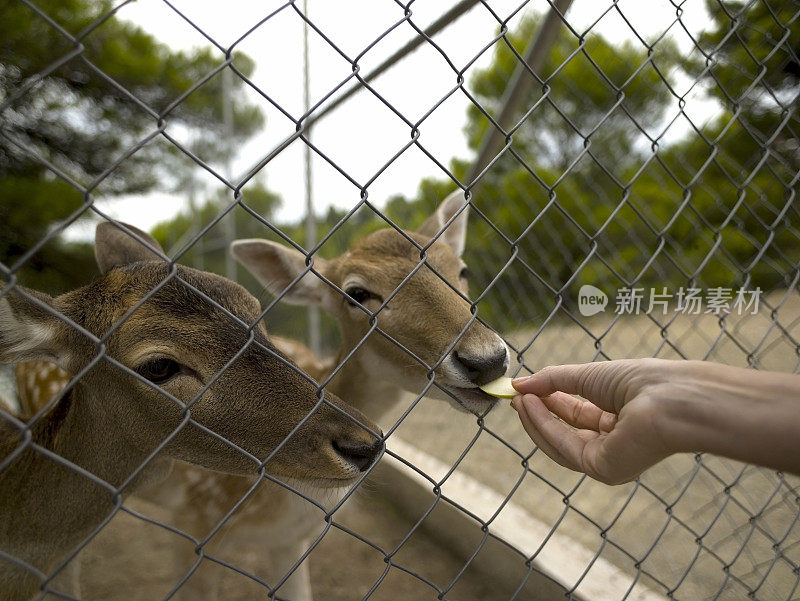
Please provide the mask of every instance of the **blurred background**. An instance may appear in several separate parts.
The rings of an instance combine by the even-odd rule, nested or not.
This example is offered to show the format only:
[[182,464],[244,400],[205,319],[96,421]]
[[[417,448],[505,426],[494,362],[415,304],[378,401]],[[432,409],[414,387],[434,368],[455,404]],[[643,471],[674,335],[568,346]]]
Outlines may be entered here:
[[[285,242],[317,257],[335,257],[368,231],[392,226],[413,231],[453,189],[467,190],[471,209],[465,257],[478,317],[504,335],[520,373],[554,363],[640,356],[702,359],[794,373],[800,368],[800,223],[799,180],[800,4],[797,0],[534,0],[274,2],[165,0],[4,0],[0,31],[0,269],[25,285],[55,294],[78,287],[96,276],[91,239],[96,222],[111,217],[150,231],[175,260],[243,282],[267,307],[272,299],[225,251],[234,238],[262,237]],[[533,449],[517,421],[498,409],[481,420],[411,395],[397,411],[390,446],[414,443],[408,462],[442,487],[417,504],[402,500],[409,481],[385,493],[386,479],[367,496],[371,511],[337,513],[361,538],[333,531],[311,555],[316,581],[329,599],[362,598],[383,582],[371,599],[417,600],[455,585],[459,599],[517,599],[516,587],[550,579],[584,599],[796,599],[800,584],[800,498],[797,478],[713,457],[680,454],[649,470],[635,483],[611,489],[561,468]],[[109,537],[90,558],[96,598],[108,598],[144,581],[122,551],[138,544],[153,566],[141,598],[162,598],[174,585],[160,558],[171,543],[164,529],[132,518],[127,531]],[[275,303],[265,317],[269,331],[302,340],[326,355],[340,344],[335,323],[314,311]],[[748,311],[679,311],[677,293],[688,288],[760,291],[760,305]],[[522,538],[504,544],[515,578],[500,578],[485,568],[487,531],[501,510]],[[460,479],[489,493],[492,502],[462,512],[463,528],[437,527],[435,517]],[[604,313],[581,315],[577,293],[586,284],[610,297]],[[617,315],[615,301],[624,288],[644,290],[639,315]],[[385,580],[389,556],[366,540],[399,550],[404,567]],[[669,293],[669,311],[648,310],[649,292]],[[241,551],[257,560],[261,549],[255,544]],[[345,552],[360,559],[342,566]]]
[[[26,285],[58,293],[92,279],[91,233],[99,211],[150,230],[180,262],[233,276],[263,297],[259,287],[224,255],[231,237],[286,237],[324,257],[335,256],[362,234],[392,222],[413,230],[457,184],[473,191],[467,260],[480,317],[502,332],[539,327],[553,319],[573,321],[578,288],[589,282],[612,296],[622,286],[789,288],[796,282],[800,248],[797,170],[798,6],[792,2],[576,2],[550,28],[553,40],[539,53],[536,71],[521,69],[527,85],[518,98],[506,98],[509,84],[542,25],[547,2],[413,2],[408,11],[398,2],[308,2],[305,14],[299,3],[194,3],[69,1],[6,4],[1,28],[0,98],[4,103],[0,156],[3,232],[0,255]],[[305,310],[276,306],[266,318],[274,331],[310,340]],[[478,177],[477,162],[491,122],[503,112],[512,142],[484,150],[492,166]],[[357,90],[304,131],[314,148],[296,136],[309,106],[312,120],[353,86]],[[337,346],[336,328],[323,318],[319,340],[323,350]],[[426,40],[417,33],[439,20],[441,28]],[[386,70],[367,85],[362,81],[381,64]],[[230,48],[233,69],[221,68]],[[419,45],[398,57],[397,51],[416,41]],[[68,36],[80,36],[80,53]]]

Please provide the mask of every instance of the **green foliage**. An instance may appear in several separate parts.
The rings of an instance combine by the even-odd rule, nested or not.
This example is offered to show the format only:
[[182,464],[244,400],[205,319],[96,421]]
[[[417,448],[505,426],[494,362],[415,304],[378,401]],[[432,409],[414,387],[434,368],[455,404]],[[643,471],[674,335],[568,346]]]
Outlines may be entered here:
[[[48,162],[82,187],[92,188],[93,197],[145,192],[157,186],[166,189],[178,186],[187,161],[172,145],[149,142],[130,156],[125,155],[158,129],[160,120],[173,135],[202,130],[206,142],[189,145],[204,161],[217,162],[245,140],[264,121],[256,107],[243,101],[234,91],[242,86],[241,80],[233,76],[233,136],[224,136],[221,97],[222,78],[217,74],[176,105],[177,101],[224,62],[224,56],[207,49],[176,53],[139,28],[109,15],[114,5],[109,0],[42,0],[35,5],[66,31],[66,36],[23,3],[5,1],[0,26],[0,100],[10,103],[2,115],[4,130],[0,140],[0,191],[6,227],[0,237],[0,258],[9,266],[49,232],[53,225],[67,218],[84,200],[76,188],[57,178],[44,162]],[[55,239],[47,246],[64,253],[63,259],[34,257],[18,273],[23,283],[43,283],[47,289],[61,288],[73,265],[82,264],[83,247]],[[235,55],[234,64],[245,74],[251,73],[254,63],[244,55]],[[72,281],[72,286],[85,282],[91,275],[91,269]],[[80,39],[79,53],[68,36]]]
[[[699,41],[711,61],[688,59],[664,38],[651,48],[627,42],[618,45],[590,32],[580,44],[570,32],[561,33],[530,94],[517,111],[512,147],[517,157],[502,155],[476,188],[465,257],[472,273],[471,293],[478,300],[479,315],[501,331],[576,311],[577,289],[591,283],[613,296],[620,287],[743,286],[769,288],[789,286],[800,261],[800,211],[796,202],[799,159],[796,142],[800,35],[788,8],[714,0],[708,5],[715,24]],[[13,106],[17,137],[83,182],[99,175],[113,157],[152,128],[153,120],[125,95],[96,76],[86,62],[72,58]],[[111,18],[86,37],[84,55],[159,113],[220,62],[208,52],[171,53],[142,32]],[[243,190],[242,204],[212,226],[227,204],[212,199],[155,227],[154,236],[183,263],[222,273],[226,272],[225,220],[234,220],[236,235],[305,243],[303,223],[276,224],[273,217],[280,199],[253,182]],[[0,251],[10,264],[85,200],[71,186],[46,175],[42,168],[0,138],[2,218],[14,228],[1,242]],[[14,8],[0,28],[0,57],[20,55],[25,62],[0,64],[3,95],[13,94],[26,79],[72,47],[23,8]],[[167,120],[209,132],[198,151],[213,158],[229,151],[240,138],[221,143],[218,78],[214,78],[168,112]],[[54,240],[26,264],[25,277],[57,288],[75,285],[91,260],[88,248]],[[387,224],[366,204],[342,223],[347,213],[331,208],[317,219],[318,240],[325,240],[315,256],[328,258],[344,252],[357,238]],[[681,107],[675,82],[689,74],[719,104],[717,117],[706,124],[692,123],[681,140],[664,143],[663,126]],[[111,194],[151,188],[173,164],[171,151],[147,146],[115,170],[106,186]],[[392,197],[381,211],[392,223],[414,230],[457,185],[449,180],[425,179],[414,199]],[[506,86],[519,60],[507,45],[499,45],[491,64],[471,80],[471,91],[486,111],[497,115]],[[46,5],[75,34],[110,8],[108,3],[70,0]],[[278,304],[266,315],[269,329],[301,339],[306,329],[305,309]],[[469,108],[465,130],[471,149],[479,149],[490,122],[475,106]],[[236,106],[236,136],[245,137],[261,120],[254,107]],[[538,23],[528,18],[508,42],[521,53]],[[266,302],[262,287],[239,267],[236,278]],[[471,163],[453,159],[450,169],[464,183]],[[323,340],[335,346],[335,325],[323,319]],[[236,65],[245,72],[253,67],[245,57],[236,56]],[[76,106],[92,123],[69,119]]]
[[[711,10],[716,26],[701,39],[704,48],[715,51],[713,67],[680,56],[675,46],[662,40],[651,50],[630,43],[614,44],[592,33],[581,47],[572,34],[562,32],[540,75],[545,84],[535,86],[514,117],[522,124],[514,131],[512,147],[519,158],[506,153],[484,177],[474,197],[466,259],[473,274],[473,296],[482,295],[478,313],[498,329],[514,329],[566,308],[575,315],[578,288],[593,283],[613,297],[622,286],[678,290],[682,286],[761,286],[764,290],[790,285],[800,261],[800,212],[796,201],[798,162],[796,143],[797,117],[788,110],[797,104],[799,68],[795,57],[800,37],[790,7],[771,12],[759,1],[742,13],[742,3],[725,2],[725,11]],[[676,113],[678,99],[663,79],[682,72],[706,82],[709,95],[733,109],[668,146],[660,142],[655,155],[651,140],[660,137],[665,115]],[[478,100],[490,114],[498,114],[506,85],[519,61],[507,46],[499,46],[491,65],[477,74],[471,85]],[[424,182],[414,200],[395,199],[389,207],[405,205],[402,215],[414,215],[433,204],[455,186],[448,182]],[[465,130],[471,147],[477,150],[490,123],[479,108],[471,105]],[[537,24],[528,19],[509,40],[521,55]],[[454,173],[464,181],[464,163],[453,162]]]
[[[202,260],[209,265],[211,271],[223,272],[227,250],[224,246],[225,242],[225,221],[233,219],[236,233],[238,238],[263,237],[265,229],[263,224],[249,212],[238,205],[232,210],[224,215],[219,222],[212,224],[217,218],[225,212],[225,200],[207,200],[199,207],[190,207],[171,218],[155,226],[151,233],[170,253],[184,251],[179,260],[188,264],[195,264]],[[262,185],[257,183],[247,186],[242,193],[241,203],[254,213],[268,220],[281,203],[280,198]],[[210,228],[201,232],[198,226]]]
[[[662,117],[669,101],[661,74],[686,65],[674,44],[664,40],[649,56],[647,50],[628,41],[615,45],[598,35],[590,34],[581,45],[570,32],[562,32],[553,46],[539,76],[544,85],[535,84],[530,98],[521,103],[514,117],[514,123],[524,120],[523,124],[514,134],[514,150],[526,161],[535,161],[536,165],[564,171],[587,145],[597,157],[614,156],[621,162],[607,168],[618,170],[633,158],[638,131],[631,117],[645,130],[652,130]],[[472,87],[484,110],[497,115],[505,88],[520,61],[508,45],[500,44],[497,48],[492,64],[474,76]],[[470,147],[477,150],[488,127],[493,127],[477,106],[470,105],[466,130]],[[508,40],[521,55],[539,22],[529,17]],[[503,170],[516,168],[511,159],[502,160],[490,177],[502,175]],[[586,161],[579,168],[592,170],[591,161]]]
[[[551,313],[561,317],[563,307],[575,314],[578,288],[583,284],[595,284],[612,296],[623,286],[677,290],[680,286],[769,288],[788,285],[800,258],[797,205],[787,206],[796,193],[796,154],[768,144],[758,133],[782,116],[759,102],[735,113],[722,110],[716,120],[670,145],[659,142],[656,155],[647,136],[659,137],[666,115],[675,113],[679,102],[662,78],[683,72],[699,78],[704,65],[681,56],[673,45],[661,40],[652,51],[626,43],[615,45],[595,34],[581,48],[569,33],[562,34],[542,73],[547,87],[534,90],[515,116],[524,121],[513,135],[513,148],[521,161],[505,155],[492,168],[476,191],[465,258],[472,273],[472,296],[479,299],[479,315],[500,330],[509,330],[540,321]],[[456,186],[450,180],[424,179],[414,200],[396,195],[381,210],[394,224],[409,230],[417,227]],[[471,87],[484,108],[496,113],[517,59],[507,47],[500,47],[491,65],[476,75]],[[366,206],[345,222],[321,247],[319,255],[327,258],[343,252],[356,238],[387,224]],[[271,330],[301,338],[305,328],[305,313],[278,305],[267,318]],[[471,148],[479,148],[489,122],[478,108],[470,107],[466,129]],[[346,213],[331,209],[317,223],[320,239],[338,225]],[[536,25],[530,19],[511,40],[521,50]],[[281,230],[294,241],[305,240],[303,224],[280,224]],[[471,164],[454,159],[450,168],[463,182]],[[717,31],[707,34],[708,45],[728,24],[718,20]],[[720,65],[734,58],[724,53],[716,57]],[[706,72],[712,96],[716,79]],[[326,322],[325,339],[333,335],[332,325]]]
[[[706,53],[715,53],[715,60],[709,69],[716,85],[712,87],[712,94],[731,104],[744,104],[751,113],[762,114],[769,113],[775,100],[768,99],[769,91],[779,97],[781,92],[796,88],[800,74],[797,52],[800,47],[800,31],[796,7],[789,3],[754,2],[706,0],[706,8],[717,25],[716,29],[701,36],[700,45]],[[790,105],[797,106],[798,100],[796,92],[791,99]]]

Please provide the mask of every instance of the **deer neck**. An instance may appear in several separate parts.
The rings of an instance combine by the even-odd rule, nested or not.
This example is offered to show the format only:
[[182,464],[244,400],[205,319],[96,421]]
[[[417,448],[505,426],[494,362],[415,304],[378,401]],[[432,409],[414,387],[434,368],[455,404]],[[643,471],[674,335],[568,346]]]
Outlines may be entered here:
[[[331,381],[328,388],[335,394],[363,412],[366,416],[382,425],[383,417],[402,399],[403,393],[402,389],[383,377],[382,360],[378,357],[372,356],[367,348],[359,348],[342,367]],[[351,344],[344,343],[338,352],[332,368],[341,364],[358,342]],[[331,371],[327,372],[322,379],[330,375]]]
[[[35,450],[26,448],[0,474],[0,549],[31,564],[46,573],[91,533],[94,528],[114,510],[115,503],[111,492],[106,488]],[[76,465],[111,486],[118,487],[140,466],[147,456],[146,451],[138,451],[125,443],[116,420],[103,419],[103,399],[94,398],[83,386],[77,383],[51,411],[40,419],[31,429],[31,442]],[[15,428],[0,423],[0,462],[12,453],[21,441]],[[27,580],[11,567],[8,563],[0,562],[0,578]],[[152,476],[166,462],[160,459],[158,464],[148,468],[139,481]],[[129,492],[130,485],[122,494]]]

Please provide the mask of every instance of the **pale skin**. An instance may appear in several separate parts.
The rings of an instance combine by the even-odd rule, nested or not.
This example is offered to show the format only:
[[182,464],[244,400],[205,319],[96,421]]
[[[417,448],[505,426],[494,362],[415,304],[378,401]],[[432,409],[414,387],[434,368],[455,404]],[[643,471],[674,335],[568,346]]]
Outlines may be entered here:
[[[800,475],[800,376],[734,367],[703,361],[675,361],[656,359],[632,359],[547,367],[530,376],[514,379],[513,385],[519,393],[511,402],[529,436],[549,457],[563,466],[608,484],[620,484],[635,479],[641,472],[670,455],[680,452],[707,452],[746,462]],[[571,395],[580,395],[586,402]]]

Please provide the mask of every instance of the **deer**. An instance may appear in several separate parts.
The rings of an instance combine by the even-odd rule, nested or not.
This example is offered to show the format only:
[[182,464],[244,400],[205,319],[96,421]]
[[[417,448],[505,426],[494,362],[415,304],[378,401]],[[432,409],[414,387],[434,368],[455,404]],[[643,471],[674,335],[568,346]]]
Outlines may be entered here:
[[[336,367],[341,366],[327,385],[378,423],[403,397],[404,392],[420,393],[430,382],[429,370],[434,366],[434,384],[426,391],[426,397],[448,401],[455,409],[481,415],[496,405],[496,400],[478,387],[504,375],[509,367],[509,351],[501,337],[473,317],[468,296],[468,269],[462,257],[465,248],[469,207],[460,189],[446,197],[416,232],[401,232],[389,226],[366,235],[340,256],[329,261],[314,257],[314,269],[322,278],[306,268],[306,255],[286,246],[261,239],[237,240],[231,246],[232,255],[273,294],[290,304],[320,307],[338,320],[342,344],[332,359],[318,360],[308,348],[295,340],[274,336],[273,341],[314,379],[324,382]],[[392,339],[375,332],[368,334],[374,311],[378,327]],[[419,269],[421,251],[425,248],[426,260]]]
[[[406,391],[418,394],[428,386],[432,368],[435,385],[427,389],[426,396],[450,402],[456,409],[484,416],[498,402],[478,387],[503,375],[509,367],[509,351],[501,337],[473,317],[468,297],[467,269],[462,257],[465,246],[468,214],[463,191],[449,195],[416,232],[401,232],[388,227],[365,236],[340,256],[327,261],[315,256],[311,272],[305,254],[293,248],[261,239],[238,240],[231,244],[232,255],[272,293],[287,303],[318,306],[337,318],[343,342],[334,357],[323,361],[300,342],[275,336],[272,342],[317,381],[381,425],[384,416],[403,399]],[[229,518],[224,545],[230,549],[245,537],[266,541],[261,559],[263,569],[279,577],[292,572],[285,595],[294,601],[309,601],[313,598],[308,561],[299,562],[322,527],[307,518],[309,503],[286,489],[267,487]],[[226,508],[230,508],[247,490],[247,480],[233,476],[223,477],[182,463],[170,483],[144,497],[172,509],[179,526],[198,532],[209,531]],[[215,577],[199,569],[180,589],[185,599],[217,599]],[[391,340],[376,332],[368,335],[373,311],[379,327]],[[281,532],[291,532],[290,545],[274,545]],[[421,249],[426,249],[426,262],[419,268]],[[414,360],[396,342],[418,357]],[[191,565],[186,557],[178,565]]]
[[[410,392],[418,394],[430,384],[432,370],[434,384],[427,389],[426,396],[448,402],[456,409],[483,416],[498,403],[478,387],[503,375],[509,367],[509,352],[501,337],[474,318],[468,298],[467,268],[462,258],[466,240],[468,209],[463,193],[458,191],[445,198],[415,233],[385,228],[365,236],[337,258],[325,260],[315,256],[311,272],[304,252],[259,238],[232,242],[231,254],[273,294],[290,304],[320,306],[338,320],[342,342],[333,358],[319,359],[303,343],[274,335],[270,340],[316,381],[378,423]],[[280,596],[293,601],[313,601],[309,561],[300,561],[324,526],[316,516],[313,503],[278,483],[264,481],[230,517],[226,513],[252,489],[252,479],[210,472],[186,463],[176,463],[170,478],[157,486],[138,490],[137,497],[170,509],[175,526],[196,536],[212,531],[226,515],[225,534],[212,541],[214,555],[235,551],[242,540],[257,540],[263,549],[253,570],[260,570],[269,582],[284,579]],[[213,570],[201,566],[177,591],[180,599],[218,599],[218,579]],[[175,582],[184,576],[194,561],[181,550],[175,559]],[[376,331],[367,336],[373,311],[379,327],[391,340]],[[421,249],[425,249],[426,262],[419,268]],[[332,504],[341,500],[341,495],[329,500]],[[396,341],[417,357],[412,358]],[[237,567],[245,560],[236,556]]]
[[75,555],[133,491],[164,479],[178,462],[221,478],[228,475],[244,481],[266,473],[321,489],[338,490],[355,484],[383,452],[383,438],[377,426],[358,411],[307,378],[268,340],[259,302],[240,285],[220,276],[169,262],[155,239],[130,225],[106,221],[97,227],[94,249],[101,276],[88,285],[55,297],[15,284],[3,284],[0,293],[0,363],[47,361],[76,376],[27,422],[0,408],[0,601],[24,601],[52,590],[52,577],[72,564]]

